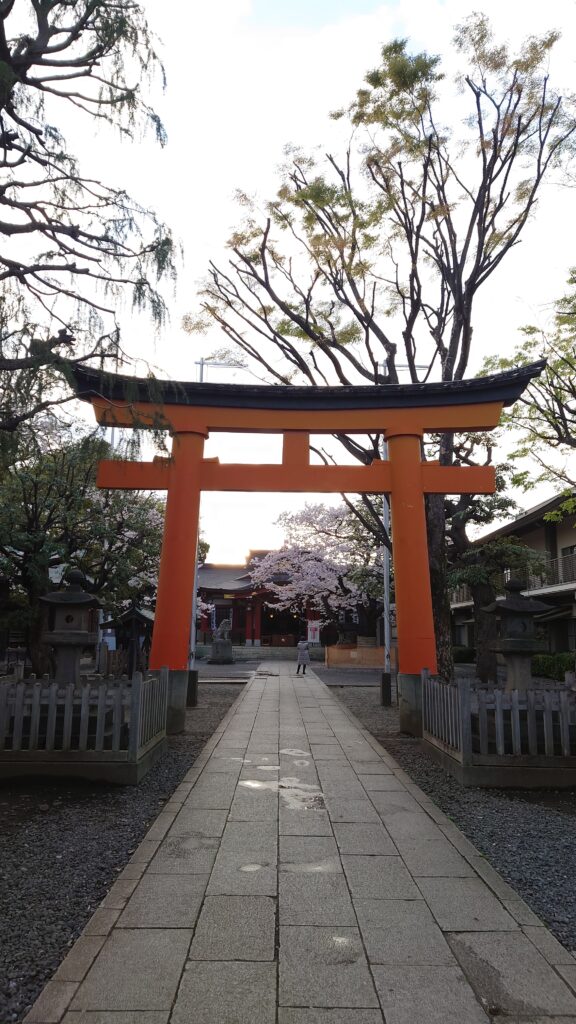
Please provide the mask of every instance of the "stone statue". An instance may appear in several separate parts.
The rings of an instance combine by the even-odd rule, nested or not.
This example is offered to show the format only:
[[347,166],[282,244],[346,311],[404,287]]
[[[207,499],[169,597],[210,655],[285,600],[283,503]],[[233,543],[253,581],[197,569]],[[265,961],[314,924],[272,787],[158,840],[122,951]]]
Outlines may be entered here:
[[233,663],[233,654],[232,643],[230,637],[232,623],[230,619],[224,619],[214,632],[212,641],[211,654],[209,661],[210,664],[229,664]]
[[232,624],[230,619],[224,619],[215,630],[213,638],[215,640],[229,640]]

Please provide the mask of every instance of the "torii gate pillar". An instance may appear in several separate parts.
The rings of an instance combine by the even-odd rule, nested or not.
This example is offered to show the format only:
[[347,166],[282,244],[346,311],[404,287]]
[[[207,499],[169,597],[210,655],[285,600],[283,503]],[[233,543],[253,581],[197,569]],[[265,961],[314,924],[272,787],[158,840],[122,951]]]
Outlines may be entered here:
[[[391,470],[390,510],[393,527],[393,557],[395,588],[396,618],[398,638],[403,637],[403,647],[411,652],[410,661],[399,659],[397,683],[401,731],[413,735],[422,735],[422,717],[420,672],[423,667],[436,671],[436,651],[430,579],[428,569],[429,561],[424,497],[421,481],[422,458],[421,453],[422,436],[418,435],[387,435],[388,454]],[[420,667],[415,673],[414,666]]]
[[200,502],[200,473],[205,437],[199,433],[180,433],[173,436],[170,479],[167,496],[160,571],[158,585],[155,618],[150,656],[150,667],[171,666],[168,732],[175,733],[184,730],[188,674],[188,658],[192,643],[190,634],[192,629],[193,594],[198,546]]

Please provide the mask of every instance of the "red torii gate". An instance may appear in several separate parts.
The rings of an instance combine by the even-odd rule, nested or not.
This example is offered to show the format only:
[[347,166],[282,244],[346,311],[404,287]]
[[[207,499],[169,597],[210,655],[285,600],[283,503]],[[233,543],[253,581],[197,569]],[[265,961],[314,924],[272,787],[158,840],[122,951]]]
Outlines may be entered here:
[[[167,490],[167,503],[150,668],[187,669],[201,491],[234,491],[386,493],[390,494],[400,674],[418,675],[423,667],[436,671],[436,656],[429,572],[424,500],[425,493],[492,493],[496,487],[493,467],[446,467],[422,460],[422,436],[427,432],[490,430],[498,424],[503,405],[511,405],[546,364],[542,361],[509,372],[465,381],[435,384],[327,387],[220,385],[163,381],[109,374],[78,366],[74,370],[77,397],[92,403],[98,423],[108,426],[166,428],[173,436],[171,457],[140,463],[115,460],[101,462],[98,478],[100,488]],[[309,434],[384,433],[388,444],[388,459],[365,466],[311,466],[309,462]],[[280,465],[222,464],[216,459],[203,459],[204,439],[216,431],[283,433],[283,459]]]

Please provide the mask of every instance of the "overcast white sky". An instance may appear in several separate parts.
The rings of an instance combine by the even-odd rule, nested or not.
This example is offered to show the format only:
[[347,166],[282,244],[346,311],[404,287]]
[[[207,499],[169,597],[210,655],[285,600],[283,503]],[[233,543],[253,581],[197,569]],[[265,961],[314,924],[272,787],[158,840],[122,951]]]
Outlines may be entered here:
[[[222,261],[224,241],[241,217],[233,199],[236,188],[265,197],[273,194],[285,143],[336,145],[339,128],[326,117],[329,111],[350,102],[368,69],[377,65],[381,44],[395,37],[410,37],[412,47],[444,54],[449,62],[453,26],[480,5],[459,0],[398,0],[386,4],[375,0],[210,0],[209,4],[144,0],[152,27],[163,40],[162,52],[168,78],[167,93],[154,99],[168,130],[169,144],[162,152],[150,142],[117,150],[103,142],[99,152],[109,180],[112,174],[135,196],[153,206],[184,244],[185,256],[169,327],[156,342],[147,323],[136,322],[128,346],[135,354],[143,353],[168,374],[179,379],[197,379],[196,361],[225,340],[189,338],[180,328],[181,316],[194,308],[196,286],[211,258]],[[529,322],[546,323],[554,299],[562,292],[570,264],[574,262],[573,231],[576,192],[555,187],[544,194],[538,217],[483,297],[475,335],[483,354],[513,347],[518,326]],[[205,495],[203,499],[203,532],[211,544],[210,561],[241,561],[248,549],[278,545],[282,536],[270,525],[283,508],[300,506],[302,499],[283,496]],[[490,16],[497,34],[516,42],[529,33],[559,27],[565,34],[553,60],[554,79],[574,82],[575,0],[550,0],[545,4],[483,0],[482,9]],[[207,380],[249,382],[251,378],[230,370],[214,368],[206,371]],[[225,455],[225,438],[210,442],[209,454]],[[259,457],[262,449],[253,448],[253,457]]]

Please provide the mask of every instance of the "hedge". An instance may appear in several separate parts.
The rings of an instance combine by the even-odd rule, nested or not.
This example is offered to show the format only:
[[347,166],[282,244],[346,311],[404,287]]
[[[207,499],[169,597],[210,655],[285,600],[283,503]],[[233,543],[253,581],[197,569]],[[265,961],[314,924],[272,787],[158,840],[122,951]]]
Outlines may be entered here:
[[538,654],[533,656],[532,661],[532,672],[534,676],[542,676],[560,681],[564,681],[566,671],[575,671],[576,659],[576,652],[560,652],[552,654]]
[[471,647],[458,646],[453,648],[453,658],[455,664],[466,663],[475,663],[476,659],[476,653],[475,649]]

